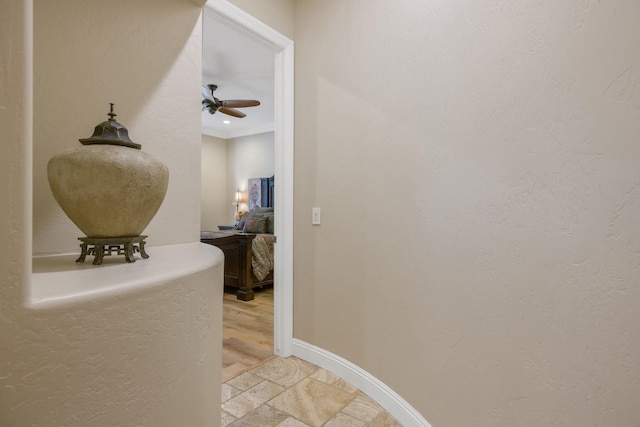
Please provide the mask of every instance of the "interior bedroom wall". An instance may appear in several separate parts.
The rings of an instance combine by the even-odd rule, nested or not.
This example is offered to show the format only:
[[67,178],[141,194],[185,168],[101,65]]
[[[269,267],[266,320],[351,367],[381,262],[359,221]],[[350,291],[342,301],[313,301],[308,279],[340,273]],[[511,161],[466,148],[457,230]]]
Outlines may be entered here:
[[202,134],[202,145],[201,168],[202,172],[201,197],[202,202],[201,207],[201,230],[217,230],[219,225],[228,225],[228,209],[234,194],[228,192],[227,177],[227,160],[228,156],[227,149],[228,144],[227,140]]
[[[516,426],[580,425],[637,426],[640,391],[640,287],[640,140],[640,2],[457,0],[444,2],[328,0],[296,0],[295,5],[296,87],[295,110],[294,337],[336,353],[374,375],[414,406],[434,426]],[[322,207],[322,225],[312,227],[309,215],[313,206]]]
[[[239,207],[240,210],[248,210],[246,202],[247,198],[248,179],[255,178],[270,177],[274,175],[275,167],[275,159],[274,132],[267,132],[258,134],[235,138],[228,140],[228,184],[227,189],[228,193],[227,214],[228,225],[234,224],[236,209],[232,204],[236,189],[240,189],[243,193],[245,203],[242,203]],[[276,194],[277,192],[277,176],[275,182]]]
[[108,2],[67,0],[55,1],[35,0],[34,5],[34,80],[33,253],[47,253],[79,250],[77,240],[82,234],[57,205],[50,190],[46,175],[47,162],[55,154],[81,145],[78,139],[89,137],[97,124],[107,119],[110,101],[114,103],[118,121],[127,127],[132,140],[142,145],[142,150],[168,165],[170,174],[168,190],[164,202],[145,232],[149,246],[198,241],[200,225],[200,121],[201,47],[200,8],[190,0],[129,1],[117,0]]

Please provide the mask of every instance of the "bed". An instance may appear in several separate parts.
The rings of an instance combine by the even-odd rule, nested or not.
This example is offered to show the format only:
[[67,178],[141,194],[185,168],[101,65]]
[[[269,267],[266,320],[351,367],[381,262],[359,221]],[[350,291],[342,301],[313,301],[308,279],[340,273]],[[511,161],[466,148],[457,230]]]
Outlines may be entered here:
[[254,289],[273,284],[274,276],[274,253],[273,246],[275,242],[274,229],[273,188],[273,178],[262,178],[261,202],[268,206],[255,208],[250,212],[244,215],[239,223],[232,230],[201,231],[200,239],[202,243],[211,244],[221,249],[225,255],[224,272],[224,286],[236,289],[237,300],[249,301],[254,299]]
[[237,299],[245,301],[254,300],[254,289],[273,284],[274,273],[273,268],[273,245],[275,241],[275,235],[267,233],[245,233],[240,230],[226,230],[222,231],[201,231],[201,242],[213,245],[221,249],[225,255],[224,270],[224,286],[236,289]]

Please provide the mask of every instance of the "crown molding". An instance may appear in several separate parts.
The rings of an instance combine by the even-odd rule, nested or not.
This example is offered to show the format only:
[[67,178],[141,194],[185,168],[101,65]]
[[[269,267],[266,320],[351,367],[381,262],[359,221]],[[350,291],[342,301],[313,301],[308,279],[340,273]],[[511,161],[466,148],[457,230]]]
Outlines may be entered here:
[[220,129],[204,126],[202,128],[202,134],[211,136],[223,139],[230,139],[253,135],[270,132],[274,132],[275,128],[273,124],[264,124],[266,125],[255,126],[244,128],[230,130],[226,130]]

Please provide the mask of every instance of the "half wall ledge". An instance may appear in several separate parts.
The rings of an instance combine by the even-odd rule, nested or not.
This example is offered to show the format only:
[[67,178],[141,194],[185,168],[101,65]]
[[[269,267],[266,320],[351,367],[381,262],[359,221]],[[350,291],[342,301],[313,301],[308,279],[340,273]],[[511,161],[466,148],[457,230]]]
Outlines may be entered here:
[[76,254],[34,257],[27,307],[15,309],[15,322],[6,322],[5,339],[9,356],[0,373],[0,389],[9,391],[0,398],[0,417],[3,426],[51,425],[97,426],[117,425],[154,427],[175,426],[215,426],[220,422],[223,275],[224,261],[222,252],[214,246],[197,243],[147,247],[150,258],[127,263],[123,256],[109,256],[99,267],[89,262],[75,264]]
[[26,304],[28,308],[37,309],[59,308],[85,302],[94,302],[99,299],[121,296],[128,293],[135,293],[173,281],[216,266],[222,269],[224,261],[222,252],[215,247],[197,242],[182,244],[150,247],[146,248],[151,258],[138,260],[133,263],[127,263],[123,256],[105,257],[102,265],[96,266],[90,262],[76,263],[78,254],[70,254],[34,256],[29,296]]

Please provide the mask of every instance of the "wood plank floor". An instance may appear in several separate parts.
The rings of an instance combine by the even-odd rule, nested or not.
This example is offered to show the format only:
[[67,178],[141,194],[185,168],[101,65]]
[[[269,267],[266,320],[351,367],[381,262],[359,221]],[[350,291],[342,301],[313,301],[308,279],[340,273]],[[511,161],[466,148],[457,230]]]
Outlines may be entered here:
[[236,299],[235,291],[225,289],[223,305],[223,334],[222,379],[223,383],[236,376],[274,357],[273,350],[273,287],[269,286],[255,292],[255,299],[251,301],[241,301]]

